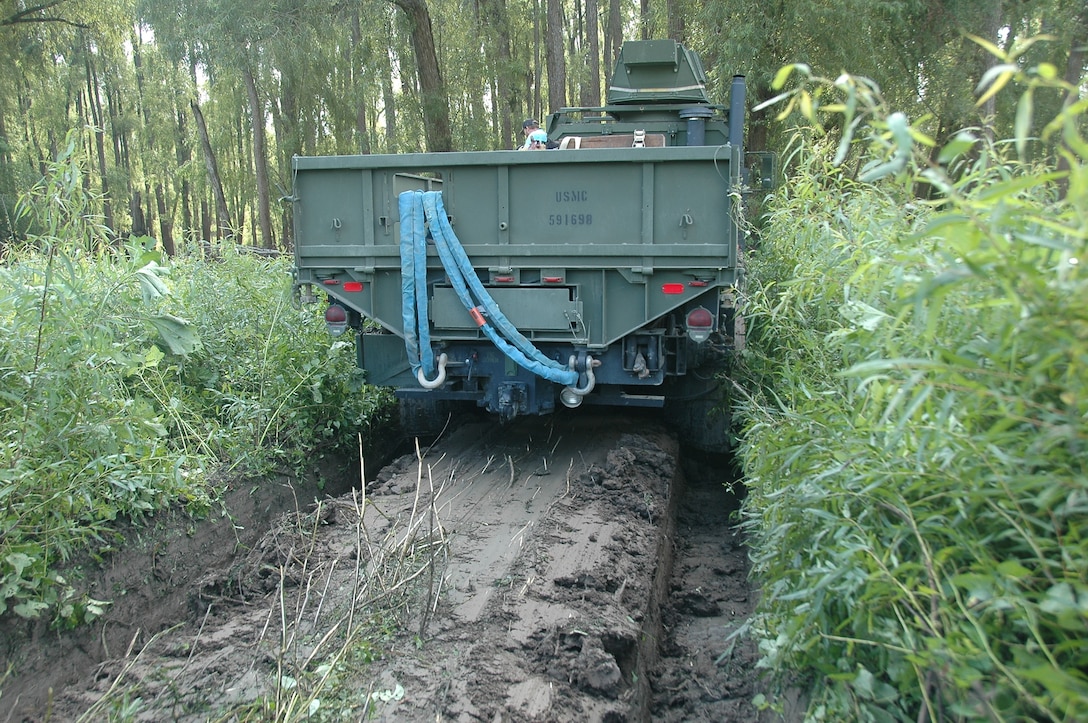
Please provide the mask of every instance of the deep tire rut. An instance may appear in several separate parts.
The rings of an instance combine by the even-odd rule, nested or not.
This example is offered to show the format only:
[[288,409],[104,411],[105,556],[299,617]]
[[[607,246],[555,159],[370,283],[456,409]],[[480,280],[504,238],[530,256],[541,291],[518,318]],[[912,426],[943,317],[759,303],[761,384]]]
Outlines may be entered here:
[[730,459],[688,452],[683,459],[684,479],[674,489],[676,516],[674,525],[675,547],[667,594],[663,602],[660,659],[653,676],[653,694],[648,717],[654,721],[756,721],[759,715],[750,702],[757,692],[754,666],[757,658],[754,645],[744,633],[758,593],[748,580],[749,563],[743,536],[737,525],[740,500],[733,490],[741,489]]

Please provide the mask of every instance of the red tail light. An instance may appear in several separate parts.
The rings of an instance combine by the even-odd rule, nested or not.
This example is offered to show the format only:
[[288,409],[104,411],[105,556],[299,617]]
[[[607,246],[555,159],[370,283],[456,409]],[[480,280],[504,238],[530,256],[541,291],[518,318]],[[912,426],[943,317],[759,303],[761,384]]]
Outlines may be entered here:
[[345,308],[337,304],[330,304],[325,313],[325,319],[328,330],[332,336],[337,337],[343,334],[347,328],[347,316]]
[[710,311],[703,307],[699,307],[689,312],[686,318],[686,327],[689,338],[696,343],[701,343],[706,341],[709,337],[713,329],[715,321],[714,316]]

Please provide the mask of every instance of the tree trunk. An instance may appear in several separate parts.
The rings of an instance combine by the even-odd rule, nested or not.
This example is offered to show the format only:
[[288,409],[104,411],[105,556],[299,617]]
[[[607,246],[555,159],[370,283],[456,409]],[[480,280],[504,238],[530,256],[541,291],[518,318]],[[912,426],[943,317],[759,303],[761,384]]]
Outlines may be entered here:
[[[188,143],[186,115],[179,106],[176,110],[176,123],[175,154],[179,168],[184,168],[191,160],[192,152]],[[182,230],[183,238],[188,238],[194,227],[194,222],[191,203],[191,187],[187,177],[183,177],[180,190],[182,213]]]
[[547,68],[548,90],[548,111],[554,111],[565,105],[566,73],[564,40],[565,28],[561,0],[547,0],[547,17],[545,39],[545,52]]
[[599,38],[599,24],[598,19],[599,9],[598,0],[586,0],[586,31],[587,41],[586,46],[583,50],[586,58],[588,76],[582,88],[582,105],[592,107],[601,105],[601,67],[600,56],[601,48]]
[[668,37],[681,43],[685,42],[685,29],[682,0],[666,0],[666,9],[668,32]]
[[[998,35],[1002,26],[1002,0],[991,0],[983,19],[983,26],[980,31],[983,38],[995,44],[999,41]],[[974,51],[978,64],[978,68],[975,82],[982,78],[989,70],[997,65],[999,59],[983,48],[975,46]],[[988,99],[980,109],[983,125],[992,141],[994,132],[993,126],[996,114],[996,96]]]
[[112,206],[110,198],[110,190],[107,175],[107,168],[104,144],[104,116],[98,89],[97,73],[91,59],[91,53],[89,45],[85,43],[84,51],[87,95],[87,106],[93,126],[93,135],[101,187],[102,198],[103,220],[106,227],[112,233],[115,228],[115,221],[112,214]]
[[254,76],[248,64],[245,64],[242,73],[246,88],[251,110],[253,143],[253,161],[255,169],[257,189],[257,217],[260,236],[260,243],[264,248],[271,249],[275,248],[275,241],[271,222],[270,203],[270,187],[267,162],[265,119],[264,109],[259,97]]
[[208,203],[205,198],[201,198],[199,206],[200,214],[200,221],[201,241],[206,245],[212,237],[213,238],[211,221],[212,215],[208,207]]
[[356,105],[355,122],[356,144],[358,151],[363,154],[371,153],[366,103],[364,71],[364,64],[361,59],[362,33],[360,17],[358,9],[353,9],[351,17],[351,39],[350,54],[352,65],[351,93]]
[[[229,213],[214,151],[211,145],[203,115],[196,101],[191,99],[190,103],[204,155],[209,184],[216,206],[217,238],[224,239],[230,239],[234,237],[234,232]],[[211,229],[208,221],[209,215],[205,208],[202,226],[204,240],[208,241],[211,234]]]
[[[1084,69],[1088,59],[1088,5],[1082,7],[1076,19],[1064,76],[1071,89],[1066,96],[1064,104],[1066,110],[1079,99],[1078,90],[1084,84]],[[1069,172],[1071,168],[1069,157],[1076,157],[1064,135],[1060,144],[1063,152],[1058,155],[1057,170],[1061,172]],[[1068,176],[1058,180],[1059,193],[1064,200],[1068,196],[1069,182]]]
[[508,13],[505,0],[483,0],[482,5],[483,25],[491,29],[490,38],[494,56],[494,76],[498,102],[495,106],[502,111],[496,114],[499,116],[499,136],[501,148],[507,148],[517,144],[519,140],[516,136],[517,118],[520,106],[517,90],[516,74],[513,70],[511,37]]
[[173,214],[168,208],[166,203],[164,186],[161,182],[155,185],[155,195],[156,203],[159,219],[159,228],[160,240],[165,254],[172,257],[176,254],[176,250],[173,235]]
[[445,152],[453,150],[448,97],[439,67],[430,14],[425,0],[392,0],[407,15],[410,27],[425,126],[426,145],[429,151]]
[[608,24],[605,35],[606,43],[605,52],[606,69],[606,89],[611,86],[613,72],[622,45],[623,35],[621,6],[621,0],[609,0],[609,11]]

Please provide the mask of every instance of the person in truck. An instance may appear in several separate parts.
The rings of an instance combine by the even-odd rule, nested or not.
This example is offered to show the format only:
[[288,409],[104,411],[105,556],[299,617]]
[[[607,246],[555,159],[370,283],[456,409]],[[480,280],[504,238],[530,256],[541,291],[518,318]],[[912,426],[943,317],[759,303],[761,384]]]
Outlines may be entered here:
[[523,133],[526,137],[524,144],[517,150],[543,150],[548,148],[548,140],[547,133],[540,128],[538,122],[534,119],[528,119],[523,122]]

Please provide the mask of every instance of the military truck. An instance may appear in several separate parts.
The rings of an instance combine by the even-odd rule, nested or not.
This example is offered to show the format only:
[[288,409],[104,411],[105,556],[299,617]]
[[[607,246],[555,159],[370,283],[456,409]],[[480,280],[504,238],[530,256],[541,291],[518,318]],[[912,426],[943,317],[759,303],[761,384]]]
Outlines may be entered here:
[[394,388],[409,428],[446,421],[442,409],[463,401],[506,419],[592,404],[670,408],[693,442],[713,448],[725,421],[708,424],[704,413],[716,404],[717,372],[741,339],[735,293],[741,277],[739,206],[744,183],[744,78],[734,77],[728,107],[709,102],[706,74],[696,54],[670,39],[623,43],[604,107],[564,107],[548,117],[544,126],[555,149],[294,158],[295,285],[300,301],[323,302],[326,322],[333,335],[352,334],[368,384]]

